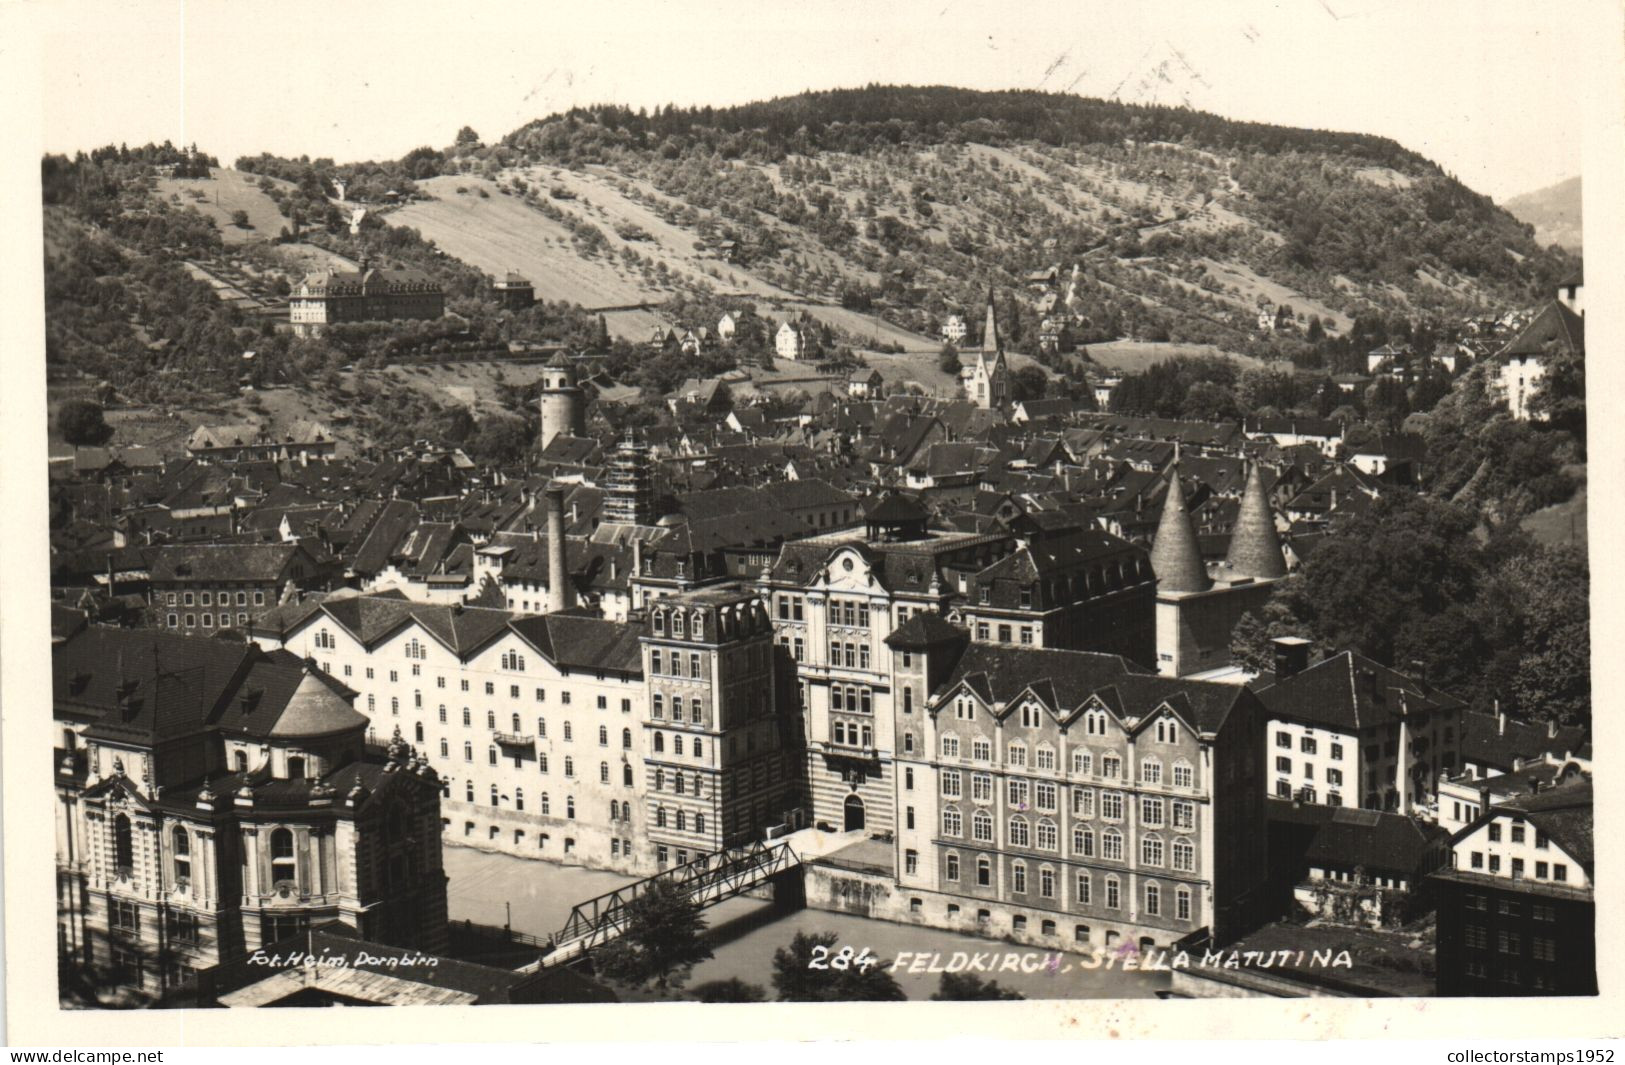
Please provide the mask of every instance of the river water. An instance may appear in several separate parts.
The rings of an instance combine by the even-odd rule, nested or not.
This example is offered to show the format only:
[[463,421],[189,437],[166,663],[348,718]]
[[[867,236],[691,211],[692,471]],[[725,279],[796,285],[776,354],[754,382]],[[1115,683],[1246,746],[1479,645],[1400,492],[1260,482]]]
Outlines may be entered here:
[[[1032,971],[990,971],[977,974],[1024,993],[1028,998],[1083,999],[1147,998],[1168,987],[1167,974],[1131,971],[1071,952],[1047,952],[956,932],[896,924],[843,913],[809,910],[775,912],[770,902],[738,896],[705,910],[710,927],[719,932],[712,959],[695,968],[690,986],[731,977],[762,986],[770,998],[773,951],[788,944],[797,932],[835,932],[838,946],[870,951],[892,974],[910,999],[928,999],[938,986],[940,975],[926,968],[968,964],[974,957],[999,967],[1007,954]],[[513,930],[544,938],[562,928],[575,904],[634,881],[630,876],[448,846],[444,852],[450,919],[501,927],[511,909]]]

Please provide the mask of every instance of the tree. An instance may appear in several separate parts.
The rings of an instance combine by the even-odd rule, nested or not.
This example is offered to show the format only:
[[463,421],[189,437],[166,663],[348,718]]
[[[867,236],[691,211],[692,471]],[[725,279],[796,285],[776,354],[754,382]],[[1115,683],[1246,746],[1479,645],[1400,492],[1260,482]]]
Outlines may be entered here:
[[1011,399],[1015,401],[1037,399],[1043,398],[1048,384],[1048,378],[1042,369],[1034,365],[1028,365],[1011,373]]
[[236,209],[231,214],[232,225],[244,229],[251,228],[248,215],[245,209]]
[[1529,405],[1534,414],[1545,417],[1553,428],[1570,430],[1584,446],[1586,435],[1585,361],[1583,352],[1556,349],[1555,343],[1552,350],[1541,357],[1546,371]]
[[68,444],[98,446],[112,437],[114,431],[105,421],[103,408],[99,404],[86,400],[69,400],[59,409],[57,417],[58,430]]
[[1232,630],[1230,646],[1233,664],[1252,673],[1261,673],[1274,670],[1274,650],[1271,640],[1288,636],[1309,637],[1309,627],[1294,616],[1284,598],[1271,597],[1262,607],[1244,613]]
[[481,143],[479,135],[471,126],[465,125],[458,132],[455,138],[455,146],[462,148],[479,147]]
[[939,353],[939,369],[945,374],[957,379],[961,367],[958,351],[954,344],[950,342],[944,344]]
[[712,951],[702,940],[707,925],[701,908],[685,888],[668,880],[653,880],[627,907],[626,927],[622,935],[599,950],[593,959],[598,971],[611,980],[637,987],[653,982],[657,988],[680,987],[691,975],[693,966],[712,957]]
[[968,973],[942,973],[938,990],[930,997],[935,1001],[980,1001],[997,1000],[1001,1001],[1024,1000],[1025,996],[1014,989],[1001,987],[997,981],[985,981],[976,975]]
[[735,976],[724,980],[710,981],[691,989],[691,994],[702,1003],[751,1003],[764,1001],[766,997],[765,990],[759,985],[744,982]]
[[817,1002],[852,1001],[903,1001],[906,997],[897,983],[878,961],[873,965],[853,964],[849,958],[842,969],[837,934],[832,932],[812,934],[798,932],[790,944],[776,950],[773,959],[773,984],[780,1001]]

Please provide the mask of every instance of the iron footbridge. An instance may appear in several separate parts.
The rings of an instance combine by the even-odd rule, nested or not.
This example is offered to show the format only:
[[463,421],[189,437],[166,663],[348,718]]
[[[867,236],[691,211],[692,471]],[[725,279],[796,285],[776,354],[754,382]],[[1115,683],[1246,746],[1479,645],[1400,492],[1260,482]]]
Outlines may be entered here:
[[623,934],[630,919],[630,904],[656,882],[675,883],[683,888],[703,909],[740,894],[801,863],[787,841],[772,842],[757,841],[707,854],[576,905],[561,930],[552,937],[553,949],[535,965],[547,968],[573,959]]

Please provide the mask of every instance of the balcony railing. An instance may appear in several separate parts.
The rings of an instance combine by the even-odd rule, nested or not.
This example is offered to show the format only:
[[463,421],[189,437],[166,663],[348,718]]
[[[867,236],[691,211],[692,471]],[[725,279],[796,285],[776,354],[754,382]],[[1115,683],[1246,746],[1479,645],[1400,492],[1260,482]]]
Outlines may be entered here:
[[535,740],[534,736],[516,733],[498,732],[494,737],[496,742],[500,745],[510,747],[534,747]]

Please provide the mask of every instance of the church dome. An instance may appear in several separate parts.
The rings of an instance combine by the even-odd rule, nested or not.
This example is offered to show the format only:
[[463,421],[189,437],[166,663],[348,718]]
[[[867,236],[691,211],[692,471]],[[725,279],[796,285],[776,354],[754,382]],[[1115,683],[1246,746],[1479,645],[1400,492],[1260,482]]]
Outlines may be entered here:
[[314,673],[306,672],[271,731],[271,736],[278,739],[323,737],[366,728],[369,719],[353,708],[350,702]]

